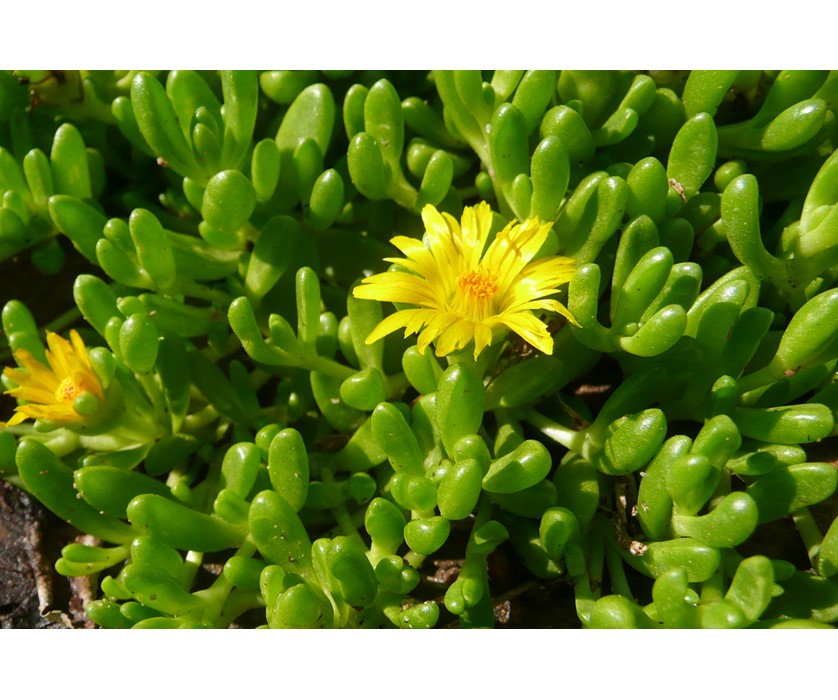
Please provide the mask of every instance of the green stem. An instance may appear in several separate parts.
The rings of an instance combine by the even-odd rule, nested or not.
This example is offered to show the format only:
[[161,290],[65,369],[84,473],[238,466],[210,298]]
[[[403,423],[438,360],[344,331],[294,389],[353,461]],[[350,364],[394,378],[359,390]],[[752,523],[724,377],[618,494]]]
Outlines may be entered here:
[[108,434],[121,438],[125,446],[133,444],[145,444],[152,443],[162,436],[164,430],[151,415],[146,414],[142,415],[128,407],[124,415],[120,420],[118,425]]
[[478,196],[478,191],[476,186],[469,186],[467,187],[459,187],[457,190],[463,201],[467,201],[473,198]]
[[249,610],[260,608],[264,609],[266,604],[260,593],[256,591],[234,589],[227,597],[223,607],[216,619],[215,624],[216,628],[222,627],[226,628],[241,615]]
[[[222,573],[215,580],[210,587],[195,594],[207,601],[202,617],[206,621],[210,622],[217,628],[219,620],[222,616],[224,607],[233,589],[232,585]],[[235,556],[250,557],[256,552],[256,544],[247,536],[236,552]],[[193,558],[199,567],[203,557],[201,553],[189,552],[186,560],[190,561],[190,555],[197,555]]]
[[582,454],[582,450],[587,436],[587,430],[574,431],[544,416],[533,409],[529,409],[524,412],[524,419],[529,423],[551,439],[578,454]]
[[722,559],[719,569],[713,576],[702,584],[701,589],[700,600],[702,604],[710,603],[722,600],[725,594],[724,579],[724,559]]
[[402,395],[402,393],[411,386],[404,373],[399,373],[385,378],[386,395],[389,401],[395,399]]
[[485,377],[489,368],[495,365],[498,357],[503,350],[504,344],[502,341],[498,341],[486,349],[478,356],[477,360],[474,359],[474,346],[473,341],[460,351],[453,352],[446,356],[449,367],[454,364],[472,365],[479,377]]
[[158,416],[165,416],[165,399],[163,391],[156,381],[156,378],[150,374],[137,374],[136,376],[140,384],[151,402],[153,412]]
[[476,368],[477,365],[473,358],[473,351],[469,351],[467,346],[465,350],[455,352],[451,353],[445,357],[449,368],[455,364],[468,365]]
[[739,387],[741,394],[748,394],[762,387],[765,387],[775,382],[783,376],[783,371],[781,367],[774,366],[770,365],[750,374],[744,376],[739,379]]
[[334,360],[317,355],[300,359],[299,362],[291,365],[344,380],[353,375],[356,371]]
[[418,570],[420,569],[423,564],[425,559],[425,555],[421,555],[413,551],[409,551],[404,557],[404,559],[409,565]]
[[223,291],[190,281],[183,281],[178,284],[178,291],[186,296],[211,302],[220,308],[228,308],[233,300],[232,296]]
[[36,432],[31,424],[18,424],[20,425],[5,428],[5,431],[17,437],[19,442],[21,438],[31,439],[39,442],[50,449],[55,455],[61,458],[73,452],[83,445],[85,438],[67,429],[60,429],[45,433]]
[[388,195],[399,205],[409,210],[413,210],[417,199],[418,192],[408,183],[400,169],[398,169],[388,189]]
[[182,582],[185,588],[189,588],[193,585],[195,577],[203,562],[203,553],[195,551],[188,551],[185,558],[183,570]]
[[813,567],[816,567],[816,561],[823,539],[823,535],[816,523],[808,507],[804,507],[792,513],[792,518],[807,550],[807,554]]
[[74,323],[81,318],[81,313],[78,308],[73,307],[60,315],[49,323],[45,325],[44,329],[56,332],[62,331],[67,327]]
[[491,519],[493,508],[493,504],[484,491],[480,496],[477,506],[474,522],[472,528],[472,535],[481,526]]
[[589,573],[586,571],[573,578],[574,585],[575,605],[577,616],[584,626],[590,624],[591,615],[596,599],[590,585]]
[[499,212],[509,221],[516,218],[515,214],[510,205],[507,198],[502,185],[497,179],[491,162],[487,163],[483,162],[487,167],[487,171],[491,177],[493,188],[496,198]]
[[182,426],[182,431],[192,434],[200,430],[218,419],[220,415],[213,406],[209,405],[203,409],[195,413],[187,415],[184,419]]
[[634,600],[628,581],[625,574],[622,558],[619,552],[619,546],[614,541],[610,541],[607,546],[605,554],[607,567],[611,584],[612,593],[622,595],[630,600]]
[[593,583],[592,592],[598,597],[601,591],[601,584],[603,577],[606,549],[605,539],[608,535],[608,527],[607,523],[598,518],[595,522],[595,527],[592,527],[589,539],[588,570],[589,580]]
[[[115,452],[124,449],[137,446],[139,444],[146,444],[154,441],[146,438],[139,439],[139,436],[129,433],[114,430],[110,433],[100,435],[88,436],[79,436],[78,442],[76,446],[80,446],[95,452]],[[63,455],[68,453],[62,450]],[[49,448],[53,449],[51,443]]]
[[[344,535],[359,542],[364,543],[346,507],[344,500],[341,500],[335,507],[331,509],[337,523]],[[320,475],[324,484],[336,486],[332,470],[326,467],[321,467],[321,471]]]
[[374,568],[381,560],[392,555],[392,553],[381,549],[373,539],[370,545],[369,549],[367,553],[367,557]]

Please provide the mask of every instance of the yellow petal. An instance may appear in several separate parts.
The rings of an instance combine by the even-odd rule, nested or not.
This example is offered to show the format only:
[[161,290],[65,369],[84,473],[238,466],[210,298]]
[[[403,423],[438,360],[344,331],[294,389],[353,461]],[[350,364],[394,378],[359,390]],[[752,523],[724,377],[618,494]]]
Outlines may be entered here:
[[545,323],[531,314],[526,312],[509,314],[502,317],[502,322],[511,330],[517,334],[529,344],[546,354],[552,354],[553,346],[553,338],[549,333]]
[[14,377],[28,377],[31,384],[35,383],[46,389],[54,389],[58,382],[53,371],[42,364],[37,360],[26,349],[20,349],[15,352],[15,358],[24,369],[6,368],[3,373],[10,378],[18,385],[22,382]]
[[12,427],[19,424],[23,422],[27,419],[27,415],[18,408],[11,418],[5,423],[5,427]]
[[13,389],[8,390],[6,393],[9,395],[27,402],[33,402],[47,404],[55,402],[55,391],[49,391],[35,387],[23,385]]
[[51,332],[47,332],[47,342],[49,349],[46,354],[50,366],[56,375],[60,377],[69,376],[73,370],[71,358],[73,353],[71,344],[59,335]]
[[373,330],[368,336],[365,341],[367,345],[371,345],[381,339],[398,329],[405,326],[409,322],[416,312],[415,310],[401,310],[383,319]]
[[395,266],[389,271],[366,279],[354,291],[355,297],[403,304],[414,308],[400,310],[383,321],[370,336],[372,342],[399,328],[404,328],[405,337],[418,333],[417,345],[421,352],[434,342],[437,355],[444,355],[474,343],[476,358],[505,330],[513,331],[542,352],[552,352],[553,341],[545,323],[535,314],[544,311],[558,314],[575,323],[571,313],[553,297],[574,274],[574,262],[567,257],[554,256],[532,261],[551,233],[552,222],[543,222],[536,218],[509,222],[487,246],[493,222],[493,212],[485,201],[473,207],[464,207],[460,220],[427,204],[420,213],[426,230],[422,240],[405,236],[394,236],[390,241],[405,257],[385,258]]
[[72,406],[75,398],[81,392],[89,392],[102,399],[104,394],[100,381],[92,369],[84,343],[77,332],[71,331],[69,341],[54,333],[48,332],[46,337],[48,349],[45,353],[49,366],[45,366],[24,349],[19,350],[14,354],[22,368],[8,368],[2,373],[16,385],[5,393],[27,403],[18,406],[14,415],[8,424],[15,425],[28,418],[48,420],[58,422],[75,422],[81,418]]
[[427,234],[433,239],[445,240],[450,238],[451,232],[445,220],[439,212],[432,205],[428,204],[422,210],[421,215]]
[[405,236],[397,236],[391,239],[390,238],[390,243],[396,247],[405,255],[409,256],[416,251],[427,250],[423,242],[417,239]]
[[418,305],[436,302],[435,289],[425,280],[412,274],[404,272],[385,272],[362,280],[362,284],[355,287],[353,293],[356,298]]
[[430,253],[426,250],[427,255],[423,256],[417,255],[407,259],[401,258],[385,258],[384,260],[388,262],[394,263],[416,275],[430,282],[439,281],[438,269]]
[[74,329],[70,331],[70,337],[74,356],[80,364],[86,368],[90,369],[91,367],[88,356],[86,347],[79,334]]
[[473,207],[465,207],[462,216],[462,228],[461,226],[463,244],[471,250],[478,249],[477,252],[480,253],[480,234],[476,214]]
[[445,356],[464,347],[470,342],[474,335],[474,324],[468,320],[460,319],[448,326],[440,335],[436,341],[436,352],[437,356]]
[[449,326],[458,320],[457,315],[450,313],[441,313],[431,320],[417,338],[417,345],[420,352],[424,352],[428,345],[432,342]]
[[434,310],[424,309],[415,309],[411,318],[405,326],[405,337],[419,332],[421,328],[435,318],[438,312]]
[[491,328],[485,324],[481,323],[474,325],[474,342],[475,344],[474,359],[477,360],[482,351],[491,344],[493,336]]

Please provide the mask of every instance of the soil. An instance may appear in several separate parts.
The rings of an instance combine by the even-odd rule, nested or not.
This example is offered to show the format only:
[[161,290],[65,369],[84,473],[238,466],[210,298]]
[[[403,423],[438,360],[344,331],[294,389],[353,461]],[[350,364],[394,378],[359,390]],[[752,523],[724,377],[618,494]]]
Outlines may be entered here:
[[0,480],[0,628],[80,628],[94,626],[84,618],[83,605],[91,596],[91,582],[83,578],[69,579],[56,574],[53,567],[63,545],[75,538],[76,534],[70,527],[46,511],[24,492],[7,482]]

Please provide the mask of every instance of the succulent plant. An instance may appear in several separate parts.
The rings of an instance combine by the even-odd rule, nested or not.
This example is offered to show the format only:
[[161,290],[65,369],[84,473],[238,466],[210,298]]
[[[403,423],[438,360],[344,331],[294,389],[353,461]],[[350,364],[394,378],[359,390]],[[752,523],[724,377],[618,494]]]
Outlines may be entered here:
[[[427,72],[299,71],[0,71],[0,258],[32,263],[34,284],[66,272],[68,256],[87,263],[57,319],[38,317],[7,288],[2,315],[6,392],[19,401],[0,431],[0,473],[91,539],[68,543],[55,565],[60,575],[93,577],[97,594],[85,614],[102,627],[492,627],[498,605],[537,580],[572,593],[579,626],[644,628],[824,627],[838,623],[838,472],[834,467],[838,378],[838,72],[815,71],[529,71],[444,70]],[[799,533],[798,544],[779,553],[766,545],[766,525]],[[444,561],[457,576],[439,577]]]

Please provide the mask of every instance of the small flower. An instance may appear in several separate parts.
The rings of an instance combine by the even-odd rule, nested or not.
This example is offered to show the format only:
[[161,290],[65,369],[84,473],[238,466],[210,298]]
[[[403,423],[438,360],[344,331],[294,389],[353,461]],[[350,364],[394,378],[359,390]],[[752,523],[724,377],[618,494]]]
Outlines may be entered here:
[[545,298],[558,292],[558,287],[571,279],[574,269],[572,259],[556,256],[531,261],[545,241],[552,224],[533,219],[508,224],[486,248],[493,217],[489,205],[483,201],[476,207],[465,207],[460,224],[447,213],[440,214],[433,206],[427,205],[421,213],[427,231],[423,241],[398,235],[391,241],[407,258],[385,258],[407,271],[389,271],[366,278],[353,291],[357,298],[408,304],[414,307],[397,311],[383,320],[365,340],[369,345],[400,328],[405,327],[405,337],[418,332],[417,346],[422,353],[431,342],[436,342],[436,355],[443,356],[463,348],[473,340],[475,360],[492,342],[494,335],[508,329],[545,354],[552,354],[553,340],[544,321],[535,315],[535,311],[553,311],[576,323],[569,311],[555,299]]
[[47,343],[49,348],[46,352],[48,367],[36,360],[30,352],[24,349],[18,350],[14,355],[23,369],[5,368],[2,374],[18,386],[5,392],[28,403],[19,406],[7,425],[12,426],[29,419],[43,419],[60,423],[69,423],[81,421],[82,417],[74,408],[74,400],[84,392],[89,392],[101,400],[104,395],[101,383],[91,367],[84,342],[76,331],[70,330],[70,342],[55,333],[47,332]]

